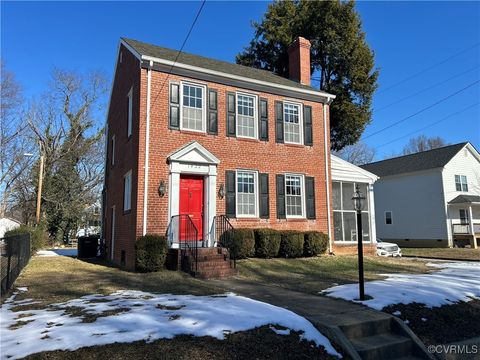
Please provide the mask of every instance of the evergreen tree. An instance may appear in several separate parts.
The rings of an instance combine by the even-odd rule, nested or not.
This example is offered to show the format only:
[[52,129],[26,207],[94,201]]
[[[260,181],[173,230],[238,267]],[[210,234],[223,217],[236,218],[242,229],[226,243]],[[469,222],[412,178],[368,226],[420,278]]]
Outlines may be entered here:
[[299,35],[312,42],[311,69],[313,74],[319,73],[318,89],[337,95],[330,108],[331,139],[332,150],[339,150],[348,145],[353,144],[359,139],[366,126],[371,120],[371,105],[373,94],[377,86],[378,71],[374,67],[374,54],[366,42],[365,35],[361,27],[361,21],[352,1],[281,1],[270,4],[261,21],[253,23],[255,34],[249,45],[236,59],[237,63],[271,71],[282,76],[288,77],[288,47]]

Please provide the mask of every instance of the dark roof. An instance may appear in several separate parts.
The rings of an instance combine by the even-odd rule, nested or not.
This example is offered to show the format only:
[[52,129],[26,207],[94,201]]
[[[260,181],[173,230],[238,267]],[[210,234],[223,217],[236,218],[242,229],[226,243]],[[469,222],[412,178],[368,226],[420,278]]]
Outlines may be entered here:
[[450,201],[449,204],[456,204],[475,203],[480,203],[480,196],[478,195],[460,195]]
[[[177,59],[177,63],[189,65],[247,78],[264,81],[269,83],[307,90],[316,91],[320,93],[325,93],[310,86],[307,86],[280,76],[276,75],[269,71],[254,68],[213,59],[197,55],[182,52]],[[175,61],[178,51],[126,38],[120,38],[141,55],[149,56],[163,59],[171,61]]]
[[430,169],[443,167],[469,142],[464,142],[457,144],[408,155],[371,163],[360,166],[360,167],[381,177],[405,173],[413,172]]

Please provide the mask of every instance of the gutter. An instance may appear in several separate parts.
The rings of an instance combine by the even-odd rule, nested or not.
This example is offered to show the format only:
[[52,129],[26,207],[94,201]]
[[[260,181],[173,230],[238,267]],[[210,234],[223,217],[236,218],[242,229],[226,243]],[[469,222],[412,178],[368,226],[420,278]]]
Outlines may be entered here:
[[149,159],[150,119],[150,110],[151,88],[151,68],[153,65],[153,61],[150,61],[150,66],[147,70],[147,93],[146,116],[146,129],[145,152],[144,177],[143,207],[143,227],[142,234],[145,235],[147,231],[148,199],[148,191],[149,169]]
[[327,105],[329,106],[333,99],[328,97],[327,96],[327,102],[323,106],[324,130],[324,141],[325,163],[325,178],[326,190],[327,212],[328,235],[329,239],[329,252],[333,254],[332,242],[331,219],[330,194],[330,176],[329,172],[330,150],[328,144],[329,144],[328,139],[329,134],[327,134]]

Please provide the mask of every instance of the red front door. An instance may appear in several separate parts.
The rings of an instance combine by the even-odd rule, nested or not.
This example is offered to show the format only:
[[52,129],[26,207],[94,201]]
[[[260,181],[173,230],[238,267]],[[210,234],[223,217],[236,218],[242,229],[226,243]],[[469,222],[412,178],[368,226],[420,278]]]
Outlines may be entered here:
[[[180,198],[179,211],[180,215],[186,214],[190,216],[198,232],[198,240],[203,240],[203,211],[204,205],[203,201],[204,185],[204,177],[187,175],[182,175],[180,179]],[[187,239],[188,235],[188,227],[183,219],[180,224],[179,235],[180,241],[190,240],[194,239]]]

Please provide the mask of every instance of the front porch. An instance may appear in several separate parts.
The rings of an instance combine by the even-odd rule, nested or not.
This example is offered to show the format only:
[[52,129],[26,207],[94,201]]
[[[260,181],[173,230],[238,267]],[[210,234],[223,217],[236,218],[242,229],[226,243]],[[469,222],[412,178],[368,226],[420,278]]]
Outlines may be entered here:
[[469,246],[476,249],[479,247],[480,233],[480,196],[474,195],[459,195],[448,203],[448,212],[452,237],[452,245],[455,247],[462,247]]

